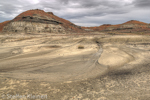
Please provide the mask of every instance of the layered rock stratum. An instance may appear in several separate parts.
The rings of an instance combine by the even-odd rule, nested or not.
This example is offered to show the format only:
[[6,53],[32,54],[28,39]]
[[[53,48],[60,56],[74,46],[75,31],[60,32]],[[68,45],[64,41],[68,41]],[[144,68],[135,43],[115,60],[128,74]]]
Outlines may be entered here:
[[134,20],[131,20],[122,24],[114,25],[108,24],[104,24],[100,26],[92,27],[84,27],[78,26],[74,24],[69,21],[59,17],[55,15],[51,12],[46,12],[42,10],[36,9],[32,10],[29,10],[22,13],[15,17],[13,20],[7,21],[0,23],[0,32],[5,33],[41,33],[63,33],[61,34],[67,33],[71,33],[96,32],[101,32],[115,34],[117,33],[122,34],[128,34],[132,33],[137,34],[149,34],[150,30],[150,24]]
[[150,31],[150,24],[134,20],[129,20],[131,21],[125,22],[126,23],[116,25],[106,24],[96,27],[81,27],[84,29],[90,31],[106,32],[113,33],[149,33]]
[[10,22],[11,21],[6,21],[1,23],[0,24],[0,33],[2,31],[5,25],[8,25],[6,24]]
[[80,29],[82,28],[64,19],[60,18],[56,16],[51,12],[46,12],[42,10],[36,9],[34,10],[29,10],[22,13],[15,17],[13,20],[1,23],[1,27],[0,31],[4,32],[5,33],[59,33],[76,32],[83,32],[83,29]]

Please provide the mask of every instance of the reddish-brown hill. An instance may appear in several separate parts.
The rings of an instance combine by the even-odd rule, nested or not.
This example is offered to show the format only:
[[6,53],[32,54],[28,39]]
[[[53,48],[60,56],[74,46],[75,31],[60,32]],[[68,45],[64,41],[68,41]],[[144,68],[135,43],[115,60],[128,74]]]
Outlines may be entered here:
[[145,25],[149,25],[146,23],[134,20],[131,20],[122,24],[140,24],[143,25],[141,24]]
[[[24,30],[28,33],[32,32],[36,32],[39,30],[32,30],[35,29],[37,27],[35,24],[33,29],[33,27],[31,28],[29,27],[30,25],[27,27],[25,26],[28,26],[24,23],[20,23],[23,22],[27,22],[31,23],[32,22],[39,23],[43,23],[47,26],[44,26],[41,24],[42,29],[41,27],[42,32],[50,32],[48,31],[50,30],[48,29],[53,28],[53,32],[57,30],[61,31],[59,32],[61,33],[65,31],[66,32],[78,32],[93,31],[106,32],[111,33],[109,32],[116,33],[130,33],[143,32],[147,33],[150,32],[150,24],[149,24],[142,22],[134,20],[129,21],[122,24],[115,25],[105,24],[100,26],[92,27],[81,27],[74,24],[69,21],[62,18],[58,17],[51,12],[46,12],[42,10],[37,9],[33,10],[29,10],[22,13],[17,16],[12,20],[10,21],[6,21],[2,23],[0,23],[0,31],[9,32],[23,32],[20,30]],[[55,25],[55,28],[47,25],[53,25],[51,24],[56,24],[62,27],[56,27]],[[20,25],[21,27],[18,26],[18,24]],[[13,26],[13,27],[11,26],[12,24]],[[44,31],[43,31],[43,27],[44,29]],[[15,23],[19,23],[17,24]],[[40,30],[39,32],[41,32]],[[5,26],[7,27],[4,27]]]
[[96,27],[81,27],[84,29],[92,29],[94,31],[104,32],[119,33],[150,33],[150,24],[149,24],[142,22],[134,20],[132,20],[127,22],[126,22],[122,24],[114,25],[106,24]]
[[10,22],[11,21],[6,21],[1,23],[0,24],[0,32],[1,32],[6,24]]
[[117,25],[105,24],[104,24],[100,26],[95,27],[97,26],[93,27],[81,27],[84,29],[89,29],[95,31],[103,31],[107,29],[108,28],[114,27],[115,28],[119,26]]
[[40,17],[46,17],[51,18],[62,23],[63,23],[62,26],[69,30],[76,32],[83,32],[84,30],[83,31],[81,27],[74,24],[69,21],[62,18],[56,16],[51,12],[46,12],[42,10],[37,9],[35,10],[29,10],[24,12],[20,14],[12,20],[15,21],[19,21],[23,20],[22,17],[26,16],[30,16],[31,17],[35,15],[38,15]]

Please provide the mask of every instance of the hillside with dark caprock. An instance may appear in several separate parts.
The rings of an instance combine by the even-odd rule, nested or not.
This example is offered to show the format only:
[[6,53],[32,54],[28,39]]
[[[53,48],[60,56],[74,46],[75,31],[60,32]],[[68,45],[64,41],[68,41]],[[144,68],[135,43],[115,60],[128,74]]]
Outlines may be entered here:
[[51,12],[46,12],[42,10],[36,9],[34,10],[29,10],[22,13],[17,16],[13,19],[9,21],[7,21],[0,23],[0,32],[5,33],[36,33],[40,34],[41,33],[58,33],[62,34],[69,33],[82,33],[87,32],[85,33],[94,32],[100,32],[114,34],[150,34],[150,24],[134,20],[129,21],[122,24],[114,25],[109,24],[105,24],[100,26],[92,27],[81,27],[74,24],[69,21],[59,17],[55,15]]
[[59,33],[76,32],[82,32],[84,31],[81,27],[74,24],[69,21],[66,20],[62,18],[60,18],[56,16],[51,12],[45,12],[42,10],[37,9],[33,10],[29,10],[22,13],[17,16],[12,20],[4,24],[2,22],[0,25],[1,25],[1,29],[0,31],[7,33]]
[[133,20],[126,22],[122,24],[115,25],[105,24],[98,27],[81,27],[87,31],[95,31],[108,33],[121,34],[126,33],[131,34],[129,33],[133,34],[131,33],[136,34],[136,33],[143,34],[149,34],[150,32],[150,24],[149,24],[142,22],[134,20]]

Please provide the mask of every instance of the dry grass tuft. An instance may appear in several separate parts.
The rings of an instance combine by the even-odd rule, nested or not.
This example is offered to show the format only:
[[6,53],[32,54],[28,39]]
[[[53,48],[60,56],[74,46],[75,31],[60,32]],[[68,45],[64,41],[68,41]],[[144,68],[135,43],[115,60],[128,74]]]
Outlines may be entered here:
[[78,49],[84,49],[84,46],[80,45],[79,44]]

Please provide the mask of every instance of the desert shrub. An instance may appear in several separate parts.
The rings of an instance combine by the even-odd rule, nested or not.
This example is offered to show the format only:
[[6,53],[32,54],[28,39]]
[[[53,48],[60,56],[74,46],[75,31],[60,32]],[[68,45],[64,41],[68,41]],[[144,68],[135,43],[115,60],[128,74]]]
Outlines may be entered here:
[[84,46],[80,45],[79,44],[78,49],[84,49]]

